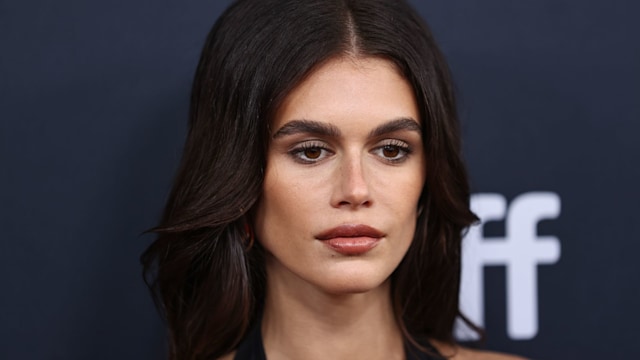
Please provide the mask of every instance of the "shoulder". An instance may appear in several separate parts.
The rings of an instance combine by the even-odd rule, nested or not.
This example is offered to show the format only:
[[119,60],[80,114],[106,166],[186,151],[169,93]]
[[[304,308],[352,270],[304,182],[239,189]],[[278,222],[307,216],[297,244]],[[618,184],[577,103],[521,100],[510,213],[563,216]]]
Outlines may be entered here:
[[431,342],[441,354],[450,360],[526,360],[526,358],[515,355],[501,353],[489,351],[471,349],[459,346],[454,346],[436,341],[431,341]]
[[475,350],[463,348],[459,348],[457,355],[452,359],[459,360],[465,360],[469,359],[478,360],[526,360],[525,358],[518,356],[514,355],[495,352]]
[[220,360],[234,360],[235,354],[236,352],[234,351],[230,353],[223,356],[217,359]]

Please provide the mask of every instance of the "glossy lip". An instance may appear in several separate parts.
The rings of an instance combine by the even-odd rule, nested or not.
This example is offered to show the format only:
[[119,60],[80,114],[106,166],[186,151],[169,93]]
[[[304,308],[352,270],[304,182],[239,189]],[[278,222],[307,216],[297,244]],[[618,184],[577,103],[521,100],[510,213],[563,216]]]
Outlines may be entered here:
[[348,224],[325,230],[315,237],[333,250],[341,254],[351,256],[363,254],[374,248],[385,235],[384,233],[370,226],[359,224],[356,225]]

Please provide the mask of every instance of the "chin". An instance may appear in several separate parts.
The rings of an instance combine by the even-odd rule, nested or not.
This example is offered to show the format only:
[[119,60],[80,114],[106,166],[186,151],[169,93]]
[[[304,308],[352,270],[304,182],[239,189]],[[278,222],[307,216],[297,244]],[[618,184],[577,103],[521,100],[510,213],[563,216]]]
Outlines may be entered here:
[[390,273],[375,271],[375,269],[359,268],[355,268],[351,266],[347,269],[335,269],[327,274],[317,286],[325,292],[332,295],[339,295],[360,294],[369,292],[380,288],[389,278]]

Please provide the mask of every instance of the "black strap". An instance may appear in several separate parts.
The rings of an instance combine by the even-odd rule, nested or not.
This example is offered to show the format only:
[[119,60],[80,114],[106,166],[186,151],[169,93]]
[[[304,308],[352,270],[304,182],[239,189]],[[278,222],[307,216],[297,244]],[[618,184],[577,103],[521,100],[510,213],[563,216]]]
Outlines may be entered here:
[[405,354],[406,360],[445,360],[446,358],[442,356],[434,346],[427,340],[417,339],[421,346],[429,352],[427,353],[423,352],[415,346],[410,342],[405,342]]
[[261,325],[259,321],[254,327],[247,335],[237,349],[234,360],[266,360],[266,356],[265,351],[263,345],[261,334]]

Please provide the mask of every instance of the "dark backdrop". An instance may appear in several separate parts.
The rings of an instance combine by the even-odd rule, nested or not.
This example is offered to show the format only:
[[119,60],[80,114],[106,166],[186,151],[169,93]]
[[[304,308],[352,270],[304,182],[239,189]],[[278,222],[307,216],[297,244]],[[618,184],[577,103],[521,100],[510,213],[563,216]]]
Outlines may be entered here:
[[[141,279],[138,256],[152,239],[139,233],[155,224],[168,191],[184,137],[190,82],[205,35],[228,1],[87,1],[1,0],[0,5],[0,335],[0,359],[158,359],[164,354],[163,328]],[[509,305],[507,279],[517,256],[527,256],[530,248],[510,247],[503,260],[479,262],[484,275],[482,315],[488,334],[487,347],[543,359],[640,358],[638,321],[640,254],[639,190],[640,74],[640,3],[633,0],[546,0],[542,1],[472,0],[415,1],[415,5],[429,22],[451,64],[458,86],[467,157],[475,195],[503,199],[505,212],[487,224],[477,240],[483,245],[515,242],[505,218],[520,196],[550,194],[560,203],[559,214],[537,222],[525,237],[556,242],[558,259],[533,266],[534,279],[515,276],[513,284],[534,287],[534,296],[520,294],[525,301],[536,300],[535,331],[519,336],[508,329]],[[498,253],[483,247],[486,260]],[[528,212],[541,210],[527,202]]]

